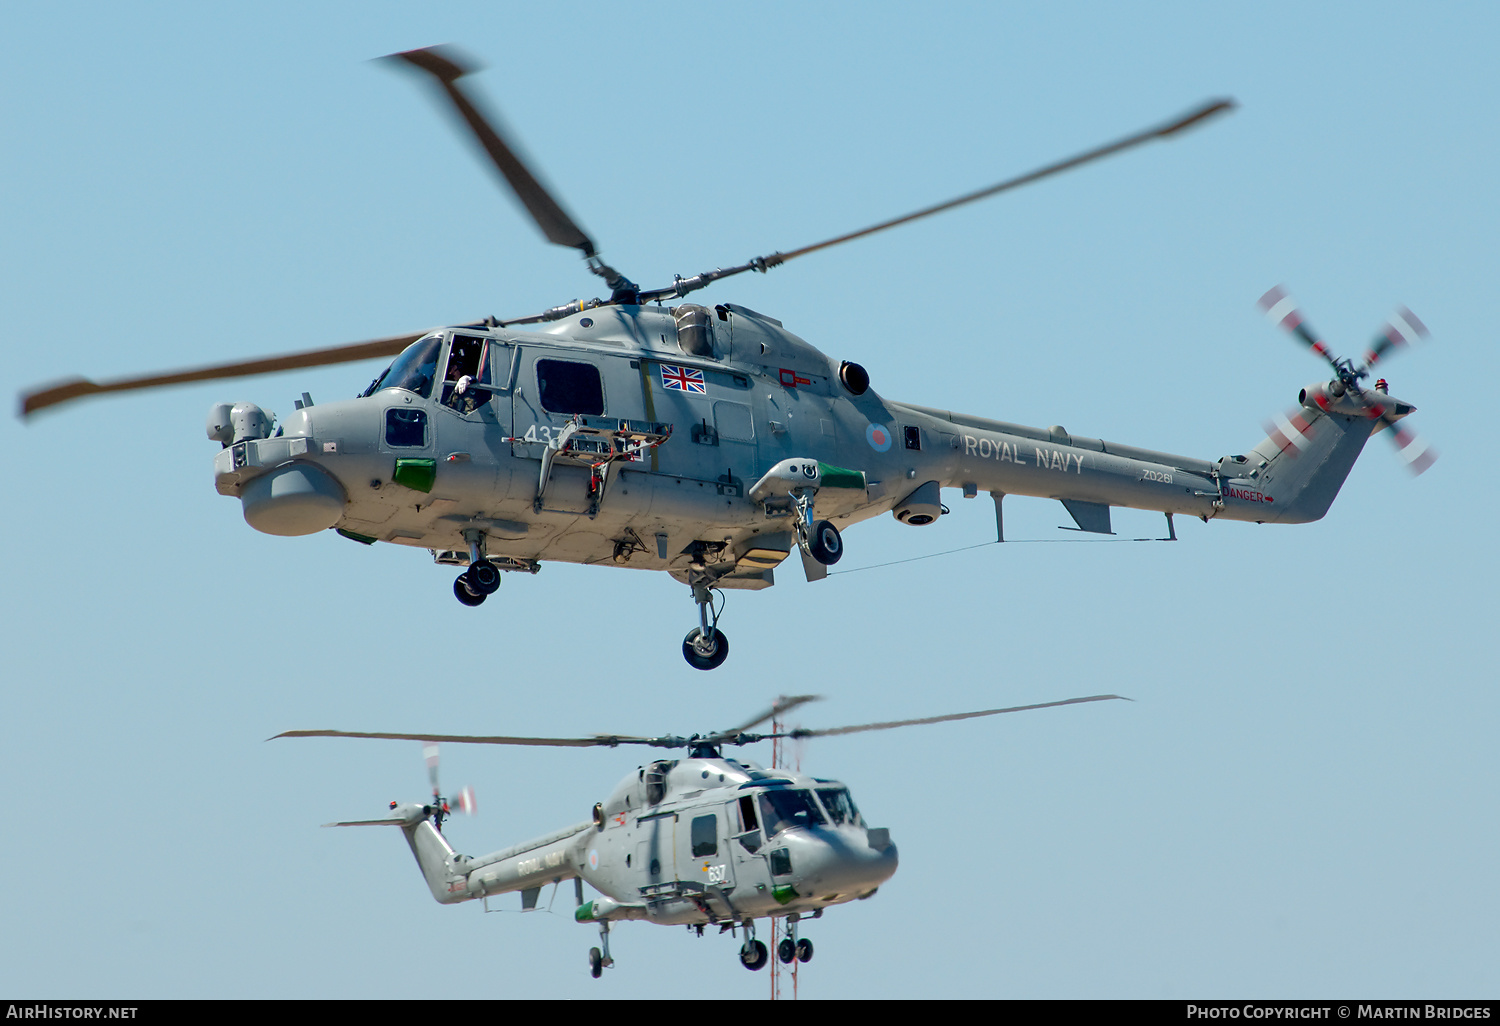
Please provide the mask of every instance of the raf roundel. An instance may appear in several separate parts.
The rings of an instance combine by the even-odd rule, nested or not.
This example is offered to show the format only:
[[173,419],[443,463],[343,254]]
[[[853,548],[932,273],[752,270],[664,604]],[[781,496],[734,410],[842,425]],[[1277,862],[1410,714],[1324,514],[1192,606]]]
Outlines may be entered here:
[[892,435],[890,430],[883,425],[872,423],[866,429],[866,438],[871,447],[879,452],[888,452],[892,444]]

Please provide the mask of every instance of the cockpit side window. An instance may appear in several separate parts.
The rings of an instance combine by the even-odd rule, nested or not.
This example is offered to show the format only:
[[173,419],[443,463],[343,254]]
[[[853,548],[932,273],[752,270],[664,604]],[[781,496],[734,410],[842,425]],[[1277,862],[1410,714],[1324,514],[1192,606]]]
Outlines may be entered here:
[[563,414],[602,415],[604,411],[604,400],[602,382],[598,369],[591,364],[560,360],[540,359],[536,364],[540,404],[547,412]]
[[393,447],[420,447],[426,445],[426,432],[427,416],[424,410],[401,406],[389,408],[386,412],[386,444]]
[[433,335],[418,340],[402,352],[392,364],[367,390],[364,395],[371,395],[380,390],[393,387],[405,389],[426,398],[430,397],[436,371],[442,336]]
[[836,825],[858,825],[862,822],[858,811],[845,788],[819,788],[817,794],[832,823]]
[[754,797],[750,795],[744,795],[739,798],[739,805],[742,827],[743,831],[752,831],[758,829],[758,822],[756,818]]
[[762,792],[759,797],[760,811],[767,838],[789,827],[807,827],[824,824],[826,820],[808,790],[775,789]]
[[[441,401],[445,405],[465,413],[470,413],[487,403],[491,397],[491,392],[479,386],[492,384],[489,375],[489,362],[485,358],[486,339],[461,335],[455,335],[450,349]],[[458,387],[464,378],[468,378],[461,393]]]

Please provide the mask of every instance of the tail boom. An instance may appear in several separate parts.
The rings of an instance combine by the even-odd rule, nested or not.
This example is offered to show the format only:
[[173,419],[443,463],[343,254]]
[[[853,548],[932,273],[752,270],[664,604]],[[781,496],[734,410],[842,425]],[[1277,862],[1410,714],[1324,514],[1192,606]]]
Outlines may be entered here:
[[1279,427],[1247,454],[1210,461],[1073,435],[1060,428],[1045,430],[902,404],[888,403],[901,422],[919,424],[938,441],[924,472],[942,487],[962,488],[967,495],[982,489],[996,495],[1027,495],[1101,507],[1115,506],[1220,519],[1268,523],[1304,523],[1320,519],[1327,511],[1379,420],[1311,407],[1300,409],[1297,445],[1291,445]]

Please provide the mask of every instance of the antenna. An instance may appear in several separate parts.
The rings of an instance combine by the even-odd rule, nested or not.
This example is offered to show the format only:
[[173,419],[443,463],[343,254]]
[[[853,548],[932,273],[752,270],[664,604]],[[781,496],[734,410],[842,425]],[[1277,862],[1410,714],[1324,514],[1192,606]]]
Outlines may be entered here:
[[[772,748],[771,769],[791,768],[794,772],[800,772],[800,743],[794,743],[789,758],[787,749],[790,738],[781,737],[787,726],[778,716],[772,719]],[[778,944],[781,938],[791,938],[784,918],[773,918],[770,942],[771,984],[771,1000],[775,1001],[784,997],[781,977],[784,967],[778,955]],[[800,960],[794,959],[786,969],[791,975],[792,1000],[798,1000],[798,973]],[[778,708],[787,700],[785,696],[780,696],[775,704]]]

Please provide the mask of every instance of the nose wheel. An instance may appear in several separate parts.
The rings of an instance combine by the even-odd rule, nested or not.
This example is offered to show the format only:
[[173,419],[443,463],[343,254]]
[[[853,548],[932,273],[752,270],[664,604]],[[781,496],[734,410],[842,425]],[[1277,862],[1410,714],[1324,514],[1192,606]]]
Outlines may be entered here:
[[501,571],[484,556],[484,534],[471,529],[463,533],[469,548],[470,563],[467,569],[459,575],[454,584],[455,597],[465,606],[478,606],[491,594],[497,591],[501,582]]
[[468,582],[466,573],[459,575],[455,580],[453,587],[454,593],[458,601],[466,606],[474,607],[483,604],[488,594],[474,592]]
[[777,944],[777,955],[782,964],[790,964],[794,961],[809,962],[813,954],[813,946],[811,941],[797,936],[798,915],[789,916],[786,925],[787,935]]

